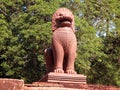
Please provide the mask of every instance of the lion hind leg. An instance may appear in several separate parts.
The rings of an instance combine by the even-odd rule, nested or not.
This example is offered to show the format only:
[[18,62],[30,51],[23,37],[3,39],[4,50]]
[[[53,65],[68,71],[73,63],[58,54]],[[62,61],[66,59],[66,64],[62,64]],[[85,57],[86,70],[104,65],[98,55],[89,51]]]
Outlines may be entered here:
[[54,66],[54,62],[53,57],[52,48],[48,48],[44,50],[44,56],[46,63],[47,73],[52,72],[53,72]]

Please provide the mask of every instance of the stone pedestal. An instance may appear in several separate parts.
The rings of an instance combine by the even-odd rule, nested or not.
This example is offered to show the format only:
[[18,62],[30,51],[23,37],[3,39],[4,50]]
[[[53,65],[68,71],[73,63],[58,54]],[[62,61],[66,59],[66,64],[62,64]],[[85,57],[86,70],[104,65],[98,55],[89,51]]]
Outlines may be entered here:
[[49,73],[43,77],[40,81],[41,82],[52,82],[63,83],[74,84],[78,84],[76,83],[81,84],[86,84],[86,76],[85,76],[81,74],[73,74],[59,73],[55,73],[51,72]]

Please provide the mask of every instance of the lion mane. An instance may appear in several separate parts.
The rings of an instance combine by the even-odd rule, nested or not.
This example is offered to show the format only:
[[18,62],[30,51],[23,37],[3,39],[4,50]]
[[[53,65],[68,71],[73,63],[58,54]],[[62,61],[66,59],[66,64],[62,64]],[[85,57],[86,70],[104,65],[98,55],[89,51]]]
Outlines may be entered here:
[[67,20],[66,19],[70,21],[71,23],[71,28],[73,31],[74,32],[75,32],[74,21],[74,17],[72,13],[69,9],[65,8],[59,8],[59,10],[58,8],[54,14],[53,13],[52,22],[52,29],[53,33],[58,27],[59,29],[58,23],[57,25],[57,20],[65,20],[63,19]]

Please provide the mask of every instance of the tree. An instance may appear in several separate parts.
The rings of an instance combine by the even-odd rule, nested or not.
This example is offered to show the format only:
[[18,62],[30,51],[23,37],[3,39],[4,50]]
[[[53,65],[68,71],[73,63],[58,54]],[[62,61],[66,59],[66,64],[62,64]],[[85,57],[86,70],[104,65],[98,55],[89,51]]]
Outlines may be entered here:
[[[83,13],[85,20],[93,27],[94,27],[97,32],[97,36],[101,38],[103,40],[103,44],[100,52],[105,54],[99,59],[95,59],[91,60],[91,69],[88,71],[90,72],[88,76],[88,82],[93,83],[98,83],[110,85],[115,85],[120,86],[120,80],[119,76],[120,72],[119,71],[120,63],[118,63],[119,58],[119,48],[120,46],[118,44],[119,40],[116,38],[119,38],[119,34],[115,34],[118,33],[119,33],[119,26],[118,26],[120,23],[118,22],[119,20],[119,13],[120,11],[118,7],[120,6],[118,3],[120,2],[117,0],[107,0],[109,1],[103,0],[99,1],[93,0],[87,1],[85,0],[84,2],[84,6]],[[112,50],[111,48],[112,46]],[[116,52],[113,52],[114,51]]]
[[[119,40],[117,39],[119,36],[119,12],[120,12],[119,7],[120,6],[118,3],[120,2],[117,0],[107,0],[109,1],[103,0],[97,0],[99,1],[93,0],[80,0],[82,1],[76,0],[71,0],[69,1],[65,1],[67,2],[62,5],[69,7],[74,13],[76,17],[76,28],[79,30],[76,32],[78,39],[78,57],[76,63],[76,68],[79,73],[82,72],[86,73],[88,77],[88,83],[97,83],[111,85],[115,85],[120,86],[119,71],[120,64],[118,63],[119,49],[118,50],[119,46],[118,44]],[[113,53],[109,55],[109,50],[112,45],[113,50],[114,50],[118,53]],[[114,46],[114,44],[112,41],[113,40],[117,41]],[[110,47],[107,46],[110,44]],[[113,57],[114,55],[114,58],[110,58]],[[116,34],[117,32],[117,36]],[[117,43],[117,47],[116,45]],[[79,61],[78,59],[79,57]]]
[[25,82],[31,82],[39,80],[41,76],[45,73],[45,63],[43,58],[43,54],[44,50],[51,42],[50,43],[51,33],[51,17],[56,8],[60,7],[59,6],[59,2],[57,2],[54,0],[49,1],[37,0],[15,0],[11,1],[7,0],[2,0],[0,4],[1,10],[1,14],[0,12],[1,18],[1,23],[2,27],[0,27],[0,30],[3,32],[0,32],[0,37],[3,37],[0,39],[1,44],[0,44],[2,48],[0,50],[1,51],[0,55],[1,59],[1,64],[0,62],[1,69],[0,76],[3,77],[16,78],[20,78],[25,80]]

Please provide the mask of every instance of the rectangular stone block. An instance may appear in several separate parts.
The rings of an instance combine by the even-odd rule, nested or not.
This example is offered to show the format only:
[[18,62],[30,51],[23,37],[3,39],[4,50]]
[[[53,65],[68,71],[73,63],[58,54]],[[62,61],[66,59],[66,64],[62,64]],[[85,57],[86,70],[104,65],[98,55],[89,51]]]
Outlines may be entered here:
[[22,89],[24,86],[24,81],[23,80],[15,79],[10,79],[4,78],[0,78],[0,90],[22,90]]
[[86,84],[86,76],[85,76],[82,74],[71,74],[61,73],[57,73],[51,72],[49,73],[40,80],[42,82],[52,82],[65,83],[73,83]]

